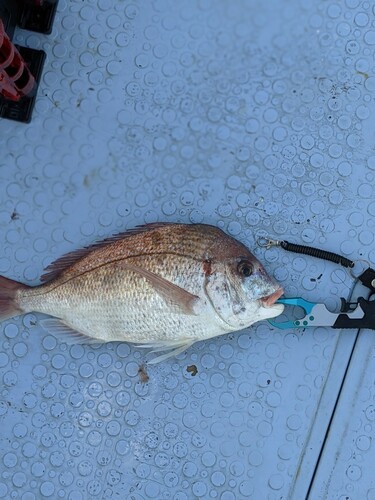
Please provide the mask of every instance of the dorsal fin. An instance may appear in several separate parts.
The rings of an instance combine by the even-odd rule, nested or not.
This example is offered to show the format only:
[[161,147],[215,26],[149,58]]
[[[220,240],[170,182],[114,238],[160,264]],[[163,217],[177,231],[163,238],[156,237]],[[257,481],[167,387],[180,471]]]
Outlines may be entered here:
[[125,231],[104,239],[84,248],[72,251],[59,258],[47,266],[44,273],[40,279],[42,283],[48,282],[58,277],[63,271],[83,258],[93,251],[125,238],[150,231],[151,230],[175,224],[174,223],[162,222],[156,222],[137,226],[136,227]]

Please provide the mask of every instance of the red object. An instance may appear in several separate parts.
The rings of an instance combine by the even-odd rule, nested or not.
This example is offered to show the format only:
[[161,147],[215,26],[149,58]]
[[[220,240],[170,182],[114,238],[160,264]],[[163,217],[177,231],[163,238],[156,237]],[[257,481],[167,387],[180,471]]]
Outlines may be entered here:
[[6,99],[14,101],[19,101],[22,97],[30,94],[36,85],[35,80],[24,61],[22,57],[5,32],[4,24],[0,18],[0,94]]

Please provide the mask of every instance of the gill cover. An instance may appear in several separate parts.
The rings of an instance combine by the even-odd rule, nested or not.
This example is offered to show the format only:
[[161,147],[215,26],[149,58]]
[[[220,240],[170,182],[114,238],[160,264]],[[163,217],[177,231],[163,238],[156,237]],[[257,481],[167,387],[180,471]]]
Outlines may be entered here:
[[247,327],[257,321],[274,317],[280,314],[284,308],[282,304],[267,305],[267,300],[263,301],[261,299],[283,292],[279,286],[266,272],[260,263],[252,256],[251,262],[247,256],[246,262],[251,264],[251,273],[247,276],[239,273],[244,258],[231,259],[224,262],[216,262],[212,264],[211,274],[206,277],[205,290],[207,296],[217,315],[227,328],[233,331]]

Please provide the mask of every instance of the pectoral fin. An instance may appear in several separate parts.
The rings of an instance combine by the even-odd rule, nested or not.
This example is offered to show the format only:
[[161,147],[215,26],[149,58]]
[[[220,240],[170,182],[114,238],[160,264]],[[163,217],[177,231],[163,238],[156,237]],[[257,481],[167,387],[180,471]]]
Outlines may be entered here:
[[189,315],[197,315],[198,313],[197,309],[201,299],[197,296],[187,291],[175,284],[154,273],[147,270],[126,262],[122,262],[121,266],[145,278],[162,297],[168,302],[174,305],[181,313]]

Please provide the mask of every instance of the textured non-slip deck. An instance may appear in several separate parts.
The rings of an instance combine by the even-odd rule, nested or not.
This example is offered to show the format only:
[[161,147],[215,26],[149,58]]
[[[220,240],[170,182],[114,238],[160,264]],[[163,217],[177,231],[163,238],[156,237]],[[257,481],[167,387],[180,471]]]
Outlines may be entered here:
[[[263,235],[318,247],[375,264],[375,226],[374,77],[375,11],[371,2],[347,1],[180,1],[60,0],[51,36],[18,31],[15,41],[48,53],[31,124],[26,125],[0,120],[0,274],[36,286],[45,266],[63,254],[139,224],[157,221],[203,222],[217,225],[249,246],[290,295],[323,302],[338,311],[340,296],[348,297],[353,282],[349,274],[337,265],[274,249],[257,248],[256,238]],[[39,326],[42,316],[29,314],[0,324],[0,499],[149,499],[303,499],[310,492],[310,499],[375,499],[372,464],[375,459],[373,385],[375,332],[362,332],[351,356],[357,332],[322,328],[280,331],[263,322],[241,332],[193,345],[185,353],[160,365],[142,368],[147,360],[145,351],[122,342],[99,346],[66,345]]]

